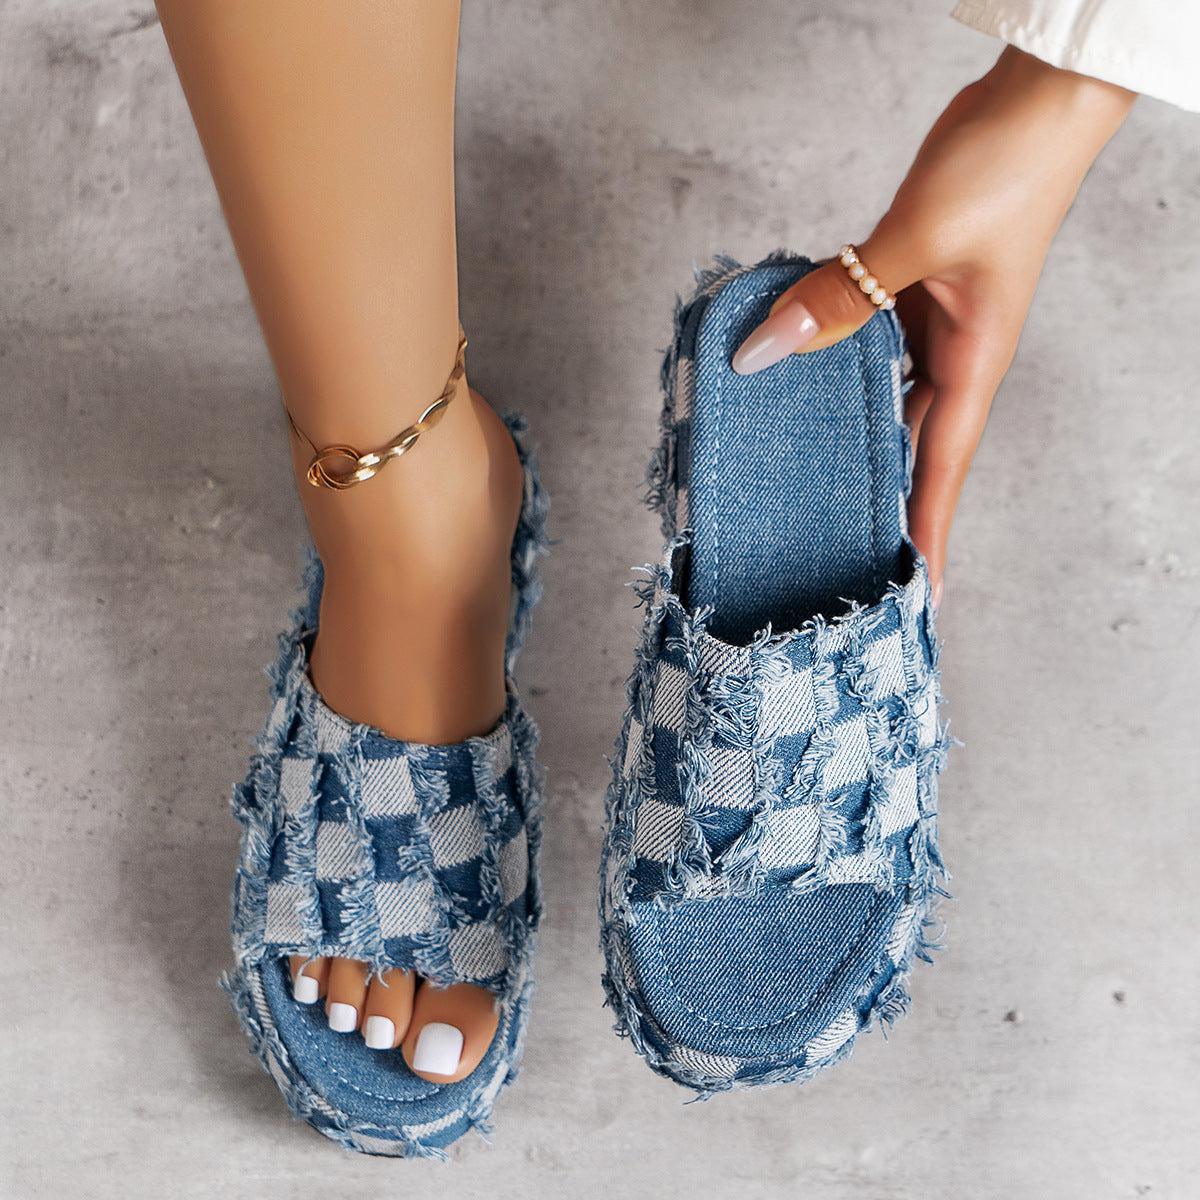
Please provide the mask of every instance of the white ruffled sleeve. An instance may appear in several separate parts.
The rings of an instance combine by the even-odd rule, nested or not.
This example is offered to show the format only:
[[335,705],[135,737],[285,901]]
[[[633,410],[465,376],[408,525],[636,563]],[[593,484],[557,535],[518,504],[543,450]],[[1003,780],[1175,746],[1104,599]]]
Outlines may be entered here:
[[1164,100],[1188,111],[1200,111],[1200,0],[960,0],[951,15],[960,22],[1003,40],[1055,66],[1097,78]]

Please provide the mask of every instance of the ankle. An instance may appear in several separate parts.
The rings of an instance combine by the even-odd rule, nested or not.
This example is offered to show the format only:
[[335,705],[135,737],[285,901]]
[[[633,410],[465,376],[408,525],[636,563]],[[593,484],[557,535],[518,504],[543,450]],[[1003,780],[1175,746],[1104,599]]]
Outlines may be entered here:
[[463,425],[452,441],[442,438],[450,417],[415,451],[370,481],[344,492],[304,497],[325,573],[319,632],[313,652],[312,682],[332,708],[351,719],[371,724],[400,739],[427,742],[454,742],[489,731],[505,707],[504,650],[511,598],[511,546],[523,492],[522,473],[512,439],[502,422],[480,397],[471,396],[463,407]]
[[512,438],[503,422],[482,398],[464,388],[447,411],[444,420],[408,454],[386,466],[377,476],[342,492],[313,487],[303,477],[308,462],[297,456],[299,487],[310,529],[327,572],[381,593],[429,582],[425,591],[469,587],[477,574],[487,575],[501,559],[506,566],[523,493],[522,471]]
[[442,604],[423,606],[409,598],[388,603],[360,592],[344,593],[336,588],[323,596],[319,630],[313,649],[310,670],[312,683],[331,708],[352,720],[375,726],[397,739],[426,743],[454,743],[489,731],[504,711],[507,697],[504,664],[507,609],[499,604],[480,606],[452,595]]

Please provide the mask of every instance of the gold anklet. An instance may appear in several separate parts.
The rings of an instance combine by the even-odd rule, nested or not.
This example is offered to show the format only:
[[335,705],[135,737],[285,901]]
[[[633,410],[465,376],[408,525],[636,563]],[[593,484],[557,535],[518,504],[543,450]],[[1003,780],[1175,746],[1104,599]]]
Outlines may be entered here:
[[[344,490],[374,477],[391,460],[401,457],[415,445],[423,433],[435,426],[444,414],[465,371],[466,336],[461,330],[454,366],[439,397],[426,408],[415,421],[380,449],[363,453],[351,446],[343,444],[331,445],[320,450],[301,430],[285,406],[291,429],[315,454],[306,471],[306,478],[311,485],[336,490]],[[348,465],[339,471],[332,465],[339,462]]]

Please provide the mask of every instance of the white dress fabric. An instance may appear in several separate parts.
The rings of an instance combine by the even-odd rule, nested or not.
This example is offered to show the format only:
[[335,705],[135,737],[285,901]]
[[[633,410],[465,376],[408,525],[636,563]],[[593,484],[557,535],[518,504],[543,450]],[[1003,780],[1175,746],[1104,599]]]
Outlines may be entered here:
[[951,15],[966,25],[1003,40],[1055,66],[1104,80],[1192,111],[1200,111],[1200,0],[960,0]]

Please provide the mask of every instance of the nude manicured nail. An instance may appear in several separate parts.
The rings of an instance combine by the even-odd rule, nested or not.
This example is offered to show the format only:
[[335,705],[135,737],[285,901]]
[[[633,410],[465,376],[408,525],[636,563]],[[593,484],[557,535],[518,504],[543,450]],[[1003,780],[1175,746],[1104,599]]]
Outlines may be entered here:
[[935,612],[940,611],[944,593],[944,580],[939,580],[933,589],[932,598],[932,605]]
[[328,1014],[328,1026],[333,1032],[344,1033],[353,1032],[357,1026],[357,1011],[354,1006],[339,1002],[334,1002],[329,1005]]
[[293,995],[296,1002],[307,1005],[315,1003],[319,997],[319,985],[316,979],[304,974],[300,974],[295,977],[293,985]]
[[413,1066],[415,1070],[432,1074],[449,1076],[455,1073],[459,1067],[464,1041],[462,1032],[453,1026],[439,1022],[431,1022],[423,1027],[418,1036],[413,1056]]
[[797,301],[791,301],[782,305],[747,337],[733,357],[732,366],[736,374],[747,375],[768,368],[809,343],[819,331],[819,326],[809,311]]
[[365,1043],[370,1049],[387,1050],[393,1047],[395,1040],[395,1025],[389,1018],[379,1015],[371,1015],[365,1021],[363,1033]]

